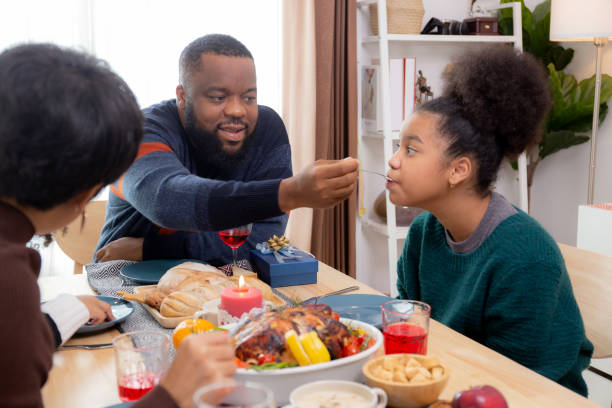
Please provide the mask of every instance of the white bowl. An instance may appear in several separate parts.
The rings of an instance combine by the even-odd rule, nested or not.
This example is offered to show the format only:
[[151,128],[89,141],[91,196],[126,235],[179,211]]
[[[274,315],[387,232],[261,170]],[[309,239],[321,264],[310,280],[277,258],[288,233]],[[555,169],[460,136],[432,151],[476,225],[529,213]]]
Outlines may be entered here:
[[376,352],[383,346],[383,337],[381,332],[373,326],[362,321],[341,318],[340,321],[351,328],[364,330],[375,342],[373,346],[357,354],[323,363],[306,366],[278,369],[259,372],[247,369],[238,369],[234,379],[242,382],[247,381],[259,383],[269,388],[273,391],[277,405],[286,405],[289,401],[289,395],[294,389],[303,384],[315,381],[335,379],[349,381],[364,382],[362,367],[367,361],[374,357]]

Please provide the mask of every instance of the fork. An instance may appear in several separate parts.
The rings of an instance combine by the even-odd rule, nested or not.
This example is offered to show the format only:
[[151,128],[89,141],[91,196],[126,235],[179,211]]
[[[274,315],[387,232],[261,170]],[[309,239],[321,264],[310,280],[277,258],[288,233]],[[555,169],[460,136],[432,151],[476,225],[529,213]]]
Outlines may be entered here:
[[56,349],[61,350],[81,349],[94,350],[100,349],[111,348],[112,347],[112,343],[102,343],[98,344],[86,344],[64,345],[60,346]]
[[332,296],[349,292],[360,289],[359,288],[359,286],[351,286],[346,288],[331,292],[321,295],[309,298],[301,302],[302,304],[307,303],[314,302],[312,303],[317,304],[318,300],[322,298]]
[[382,173],[374,171],[364,169],[360,169],[360,171],[369,173],[377,175],[384,177],[387,181],[394,181],[394,180]]

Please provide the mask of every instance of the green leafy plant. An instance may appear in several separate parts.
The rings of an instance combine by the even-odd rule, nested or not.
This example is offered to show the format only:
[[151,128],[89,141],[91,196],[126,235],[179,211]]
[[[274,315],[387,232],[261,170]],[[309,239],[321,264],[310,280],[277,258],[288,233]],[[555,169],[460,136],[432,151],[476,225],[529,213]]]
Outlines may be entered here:
[[[532,54],[547,67],[553,98],[553,106],[547,118],[539,146],[528,155],[528,186],[531,187],[535,170],[542,159],[554,153],[572,146],[584,143],[590,139],[594,103],[595,75],[578,82],[575,77],[562,71],[573,59],[574,49],[563,47],[549,40],[550,26],[550,0],[546,0],[536,6],[533,12],[528,9],[522,0],[520,0],[522,11],[523,50]],[[607,117],[608,109],[607,101],[612,95],[612,77],[603,74],[601,83],[599,124]],[[502,9],[499,14],[499,30],[501,35],[512,35],[513,31],[512,13],[511,9]],[[501,3],[509,3],[517,0],[501,0]],[[515,161],[512,167],[517,168]]]

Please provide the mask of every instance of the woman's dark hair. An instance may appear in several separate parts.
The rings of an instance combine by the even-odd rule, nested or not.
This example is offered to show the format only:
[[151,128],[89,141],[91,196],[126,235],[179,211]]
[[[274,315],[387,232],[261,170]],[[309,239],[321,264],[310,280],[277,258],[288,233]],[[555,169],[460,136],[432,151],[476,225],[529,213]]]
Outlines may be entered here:
[[142,115],[135,97],[125,82],[102,61],[90,55],[48,44],[28,44],[10,48],[0,54],[0,198],[13,198],[20,204],[45,210],[68,200],[76,195],[99,184],[105,185],[114,181],[125,172],[135,158],[142,135]]
[[444,76],[445,86],[442,96],[419,106],[418,111],[435,113],[441,117],[438,130],[449,142],[446,154],[448,158],[453,159],[462,156],[470,156],[476,164],[476,190],[483,195],[487,194],[496,177],[502,158],[515,158],[526,149],[535,145],[540,139],[542,126],[551,105],[551,95],[547,77],[543,68],[534,57],[526,53],[520,53],[510,46],[497,45],[482,48],[460,56]]

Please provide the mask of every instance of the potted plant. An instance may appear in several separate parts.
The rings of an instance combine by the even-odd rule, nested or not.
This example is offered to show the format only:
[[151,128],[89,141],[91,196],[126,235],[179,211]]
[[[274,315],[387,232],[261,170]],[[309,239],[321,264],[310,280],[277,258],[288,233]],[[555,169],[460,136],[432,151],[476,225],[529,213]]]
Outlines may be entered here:
[[[523,50],[532,54],[545,65],[548,71],[553,98],[553,106],[546,120],[541,141],[535,150],[528,152],[528,189],[532,185],[535,169],[544,158],[560,150],[589,141],[592,127],[595,81],[595,75],[578,82],[573,75],[561,71],[572,61],[574,49],[563,47],[549,39],[550,25],[550,0],[542,1],[532,12],[525,6],[524,1],[520,0],[522,11]],[[608,112],[607,100],[612,96],[612,77],[603,74],[601,84],[599,124],[603,122]],[[499,14],[499,34],[512,35],[513,30],[512,13],[510,9],[502,9]],[[501,0],[501,3],[509,3],[517,0]],[[511,165],[516,169],[516,161]]]

